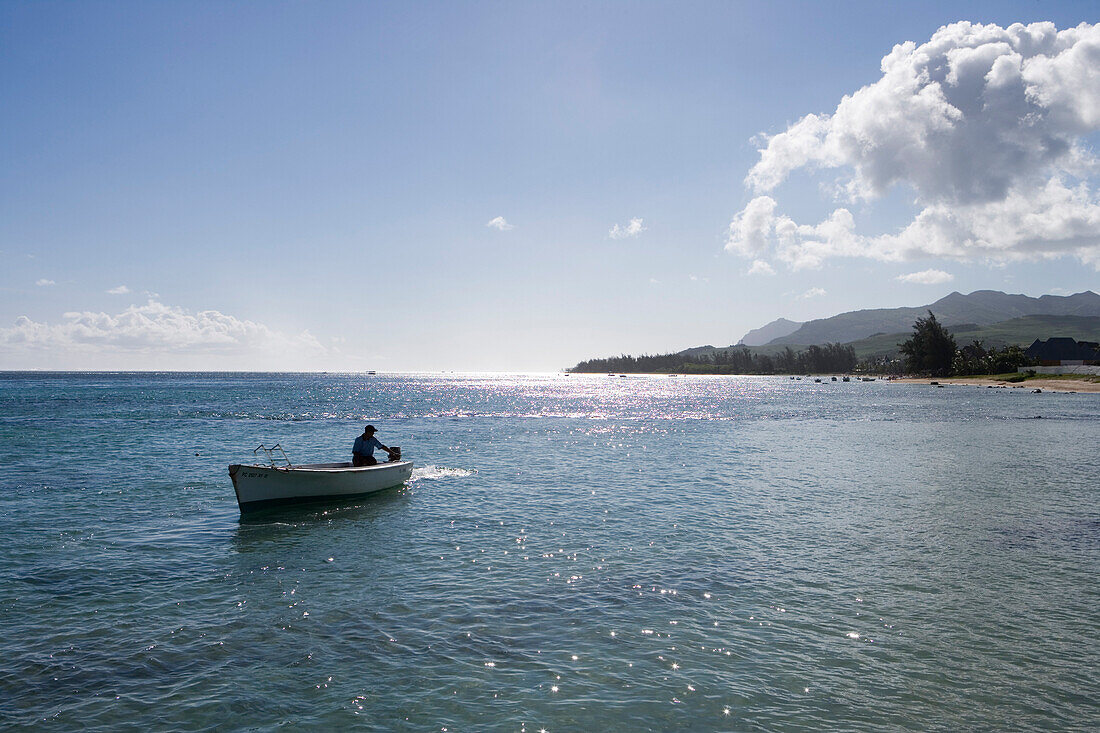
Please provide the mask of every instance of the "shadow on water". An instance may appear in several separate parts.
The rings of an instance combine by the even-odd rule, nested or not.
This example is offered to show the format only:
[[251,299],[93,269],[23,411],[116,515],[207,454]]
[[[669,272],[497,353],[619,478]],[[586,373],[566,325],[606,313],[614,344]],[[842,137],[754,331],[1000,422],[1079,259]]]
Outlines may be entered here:
[[400,486],[361,497],[299,504],[263,510],[239,516],[233,539],[233,547],[238,552],[249,552],[270,543],[278,543],[291,539],[296,540],[320,530],[330,534],[361,523],[369,523],[395,516],[407,509],[412,501],[412,493],[407,486]]

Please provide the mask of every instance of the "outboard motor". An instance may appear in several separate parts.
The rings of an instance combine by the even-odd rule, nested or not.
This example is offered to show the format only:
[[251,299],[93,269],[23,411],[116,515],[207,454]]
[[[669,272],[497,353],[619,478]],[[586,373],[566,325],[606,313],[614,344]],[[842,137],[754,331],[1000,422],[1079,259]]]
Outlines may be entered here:
[[401,450],[399,446],[394,446],[389,448],[388,455],[388,461],[392,462],[401,460]]

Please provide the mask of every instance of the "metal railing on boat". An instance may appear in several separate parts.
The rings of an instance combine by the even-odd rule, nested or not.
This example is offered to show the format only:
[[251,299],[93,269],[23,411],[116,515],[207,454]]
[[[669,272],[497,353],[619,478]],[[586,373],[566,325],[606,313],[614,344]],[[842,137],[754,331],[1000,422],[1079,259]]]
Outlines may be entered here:
[[272,468],[283,468],[280,466],[276,465],[277,458],[275,450],[282,454],[282,458],[286,463],[286,468],[293,468],[293,465],[284,450],[279,443],[277,443],[269,448],[262,443],[253,451],[254,455],[258,455],[262,451],[266,456]]

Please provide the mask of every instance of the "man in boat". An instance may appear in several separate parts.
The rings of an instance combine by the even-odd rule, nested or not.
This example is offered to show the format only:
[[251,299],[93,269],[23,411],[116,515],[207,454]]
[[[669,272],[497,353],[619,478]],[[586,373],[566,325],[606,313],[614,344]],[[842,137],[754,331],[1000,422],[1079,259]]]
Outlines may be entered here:
[[378,461],[374,457],[374,449],[378,448],[392,454],[391,449],[385,446],[375,437],[376,430],[373,425],[367,425],[362,435],[356,438],[353,448],[353,466],[356,467],[377,465]]

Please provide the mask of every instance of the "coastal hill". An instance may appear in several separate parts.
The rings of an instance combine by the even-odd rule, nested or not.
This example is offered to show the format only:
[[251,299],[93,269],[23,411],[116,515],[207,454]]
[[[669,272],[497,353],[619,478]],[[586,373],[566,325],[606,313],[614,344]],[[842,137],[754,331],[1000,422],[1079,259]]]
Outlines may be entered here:
[[[979,340],[985,348],[1001,348],[1011,345],[1027,346],[1037,339],[1043,340],[1053,337],[1066,337],[1081,341],[1100,342],[1100,316],[1078,316],[1032,315],[987,325],[969,324],[958,324],[948,328],[959,347]],[[859,359],[899,356],[899,345],[912,335],[911,327],[904,332],[889,334],[880,334],[850,343]],[[769,348],[785,348],[777,345]]]
[[[750,335],[761,333],[778,321],[749,332],[737,346],[750,346],[755,354],[774,356],[788,347],[798,350],[813,344],[839,343],[852,345],[859,359],[898,356],[900,343],[911,335],[913,323],[931,310],[956,338],[960,346],[979,339],[986,347],[1002,347],[1013,344],[1026,346],[1036,339],[1062,336],[1088,341],[1100,341],[1100,295],[1087,291],[1068,296],[1043,295],[1037,298],[982,289],[966,295],[955,292],[927,306],[853,311],[826,318],[805,322],[788,334],[776,337],[762,346],[750,343]],[[684,356],[702,357],[733,348],[708,345],[686,349],[677,353]],[[788,325],[796,322],[779,319]]]
[[[1011,345],[1028,346],[1036,339],[1046,339],[1052,337],[1067,337],[1082,341],[1100,342],[1100,316],[1066,316],[1032,315],[987,325],[972,323],[951,324],[948,328],[960,346],[980,340],[985,348],[1001,348]],[[899,345],[912,335],[912,323],[905,330],[891,333],[878,333],[866,338],[847,342],[852,347],[858,359],[896,358],[900,352]],[[745,345],[718,347],[711,345],[690,348],[676,353],[677,355],[696,358],[713,356],[717,352],[740,348]],[[788,348],[798,351],[808,346],[774,343],[751,347],[752,353],[773,358]]]
[[762,327],[751,330],[743,336],[737,345],[752,346],[762,346],[775,339],[784,337],[798,330],[804,324],[783,318],[779,318]]
[[[878,362],[899,358],[901,344],[911,336],[914,322],[932,311],[951,333],[960,347],[978,340],[986,349],[1013,346],[1026,347],[1038,338],[1065,337],[1094,342],[1100,341],[1100,295],[1087,291],[1068,296],[1045,295],[1037,298],[982,289],[966,295],[955,292],[927,306],[855,311],[799,324],[792,321],[776,322],[750,332],[738,344],[724,347],[699,346],[673,353],[639,357],[611,357],[580,362],[573,370],[582,372],[619,371],[683,371],[686,365],[705,365],[754,373],[754,369],[773,369],[776,360],[788,362],[784,369],[790,371],[790,361],[804,352],[816,358],[829,354],[847,359]],[[796,326],[789,334],[775,337],[762,346],[748,343],[759,339],[773,325],[779,330]],[[819,365],[818,369],[826,371],[841,369]]]
[[792,332],[772,339],[766,345],[808,345],[834,342],[847,343],[877,335],[909,332],[917,318],[925,316],[929,310],[948,328],[962,324],[985,326],[1027,316],[1059,316],[1100,317],[1100,295],[1090,291],[1067,296],[1045,295],[1035,298],[1019,294],[1007,294],[999,291],[979,290],[966,295],[954,292],[926,306],[852,311],[827,318],[808,321]]
[[[914,322],[931,311],[952,334],[960,346],[979,340],[986,349],[1017,345],[1025,348],[1036,339],[1067,337],[1082,341],[1100,341],[1100,294],[1088,291],[1067,296],[1045,295],[1038,298],[989,290],[979,290],[966,295],[954,292],[926,306],[853,311],[800,324],[782,318],[747,333],[737,345],[721,347],[705,345],[655,357],[646,357],[648,369],[674,370],[686,361],[728,358],[731,353],[751,352],[752,358],[778,358],[782,355],[832,344],[850,348],[857,360],[898,358],[899,345],[911,336]],[[607,358],[580,362],[574,369],[581,371],[629,371],[629,365],[617,364],[610,366]],[[761,345],[757,344],[764,336],[791,330]]]

